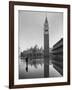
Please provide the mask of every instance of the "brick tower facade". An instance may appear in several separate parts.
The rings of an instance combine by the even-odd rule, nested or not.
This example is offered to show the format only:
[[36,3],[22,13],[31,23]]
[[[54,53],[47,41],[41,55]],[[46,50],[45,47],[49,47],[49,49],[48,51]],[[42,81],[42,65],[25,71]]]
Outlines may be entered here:
[[44,77],[49,77],[49,29],[47,17],[45,18],[44,29]]

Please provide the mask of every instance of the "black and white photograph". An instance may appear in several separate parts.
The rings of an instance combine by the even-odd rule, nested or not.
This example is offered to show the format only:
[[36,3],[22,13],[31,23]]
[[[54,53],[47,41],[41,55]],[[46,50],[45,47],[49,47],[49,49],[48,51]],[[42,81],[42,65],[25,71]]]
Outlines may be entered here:
[[70,6],[68,5],[43,3],[39,3],[21,2],[15,2],[11,1],[9,4],[9,30],[10,28],[9,35],[9,60],[9,86],[10,88],[35,87],[48,86],[65,85],[69,85],[70,83]]
[[18,46],[19,52],[18,50],[19,56],[18,58],[19,62],[18,60],[19,74],[19,79],[36,78],[43,78],[48,77],[46,78],[53,77],[62,77],[63,75],[63,13],[61,12],[39,12],[19,10],[18,13],[18,36],[19,34],[18,39]]

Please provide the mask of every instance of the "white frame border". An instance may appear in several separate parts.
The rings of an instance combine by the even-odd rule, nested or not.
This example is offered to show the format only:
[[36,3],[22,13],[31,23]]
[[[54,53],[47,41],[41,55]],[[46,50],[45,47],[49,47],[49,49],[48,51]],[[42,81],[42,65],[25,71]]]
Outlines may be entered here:
[[[68,73],[67,69],[68,65],[67,67],[67,56],[66,58],[67,54],[67,48],[66,50],[67,46],[67,36],[68,38],[67,33],[67,8],[57,8],[53,7],[55,8],[51,7],[43,7],[29,6],[21,6],[18,5],[14,6],[14,19],[15,17],[14,22],[14,85],[27,84],[32,84],[47,83],[52,83],[63,82],[67,82],[67,71]],[[31,79],[27,79],[19,80],[18,77],[18,10],[24,10],[28,11],[26,10],[37,11],[42,11],[57,12],[63,12],[63,36],[64,34],[63,43],[64,44],[63,51],[64,55],[63,56],[63,71],[64,71],[63,75],[64,73],[63,77],[59,77],[53,78],[55,77],[51,78],[45,78]]]

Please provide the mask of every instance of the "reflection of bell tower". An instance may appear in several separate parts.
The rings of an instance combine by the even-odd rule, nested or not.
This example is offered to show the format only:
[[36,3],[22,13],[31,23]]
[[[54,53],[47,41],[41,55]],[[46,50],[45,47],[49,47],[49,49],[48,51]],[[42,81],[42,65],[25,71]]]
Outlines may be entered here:
[[44,26],[44,77],[49,77],[49,29],[47,17],[46,15]]

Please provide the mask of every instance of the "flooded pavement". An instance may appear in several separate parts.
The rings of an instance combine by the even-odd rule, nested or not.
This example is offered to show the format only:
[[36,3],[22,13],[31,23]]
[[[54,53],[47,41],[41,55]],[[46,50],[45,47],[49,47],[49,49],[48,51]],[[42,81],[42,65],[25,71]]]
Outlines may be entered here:
[[[44,60],[42,59],[37,59],[29,60],[28,63],[28,65],[25,59],[19,59],[19,79],[23,79],[36,78],[44,78]],[[50,64],[49,67],[49,77],[61,77],[60,73],[59,73],[54,69],[52,64]]]

